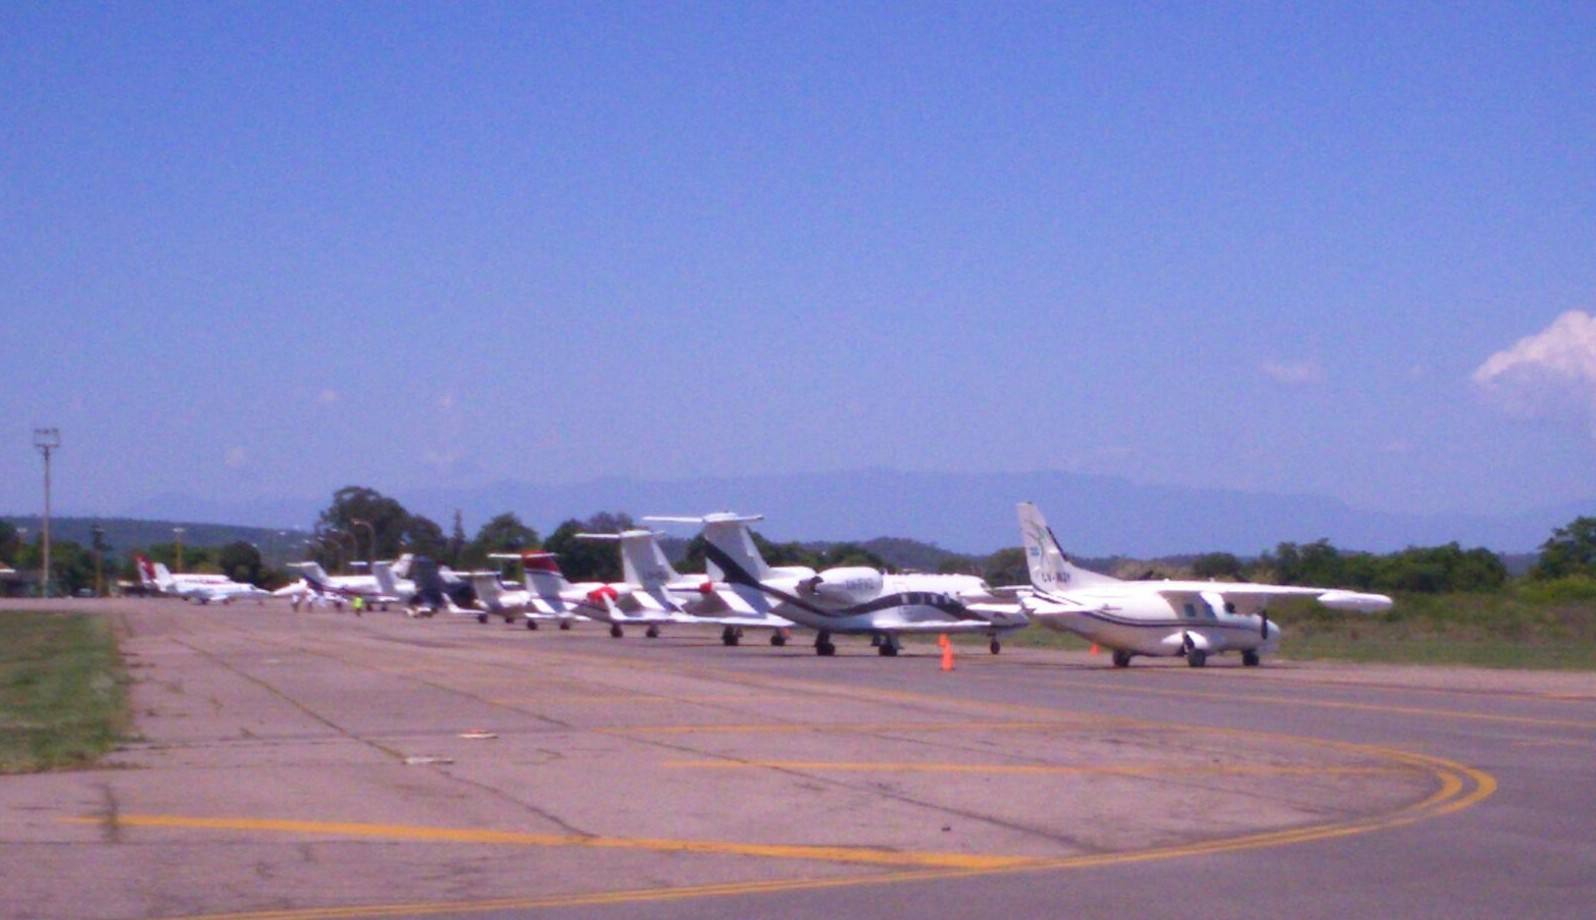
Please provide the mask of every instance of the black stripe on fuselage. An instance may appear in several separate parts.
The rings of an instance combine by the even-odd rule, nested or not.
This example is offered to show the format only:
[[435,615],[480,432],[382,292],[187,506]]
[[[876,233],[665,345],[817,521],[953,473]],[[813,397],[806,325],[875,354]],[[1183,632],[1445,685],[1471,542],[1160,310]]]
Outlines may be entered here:
[[911,606],[929,606],[957,619],[985,622],[981,618],[970,615],[964,605],[950,596],[933,592],[905,592],[884,596],[847,608],[831,610],[814,605],[796,596],[762,583],[727,554],[712,544],[706,544],[706,557],[721,569],[729,583],[751,587],[769,596],[793,605],[816,616],[835,619],[856,616],[894,607]]

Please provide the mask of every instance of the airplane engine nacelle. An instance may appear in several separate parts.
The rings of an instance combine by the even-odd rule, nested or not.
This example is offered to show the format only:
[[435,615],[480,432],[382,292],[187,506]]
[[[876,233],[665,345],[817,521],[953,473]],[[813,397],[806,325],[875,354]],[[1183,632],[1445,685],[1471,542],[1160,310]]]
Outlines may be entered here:
[[825,570],[798,583],[802,593],[825,602],[840,605],[852,605],[872,600],[882,593],[883,577],[880,571],[869,567],[840,567]]

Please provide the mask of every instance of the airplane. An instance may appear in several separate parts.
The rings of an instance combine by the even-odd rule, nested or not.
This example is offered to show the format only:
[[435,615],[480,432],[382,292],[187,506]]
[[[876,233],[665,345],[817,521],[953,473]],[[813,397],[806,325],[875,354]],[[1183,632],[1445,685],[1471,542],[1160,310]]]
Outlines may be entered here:
[[375,605],[386,611],[389,604],[402,602],[400,598],[391,594],[384,593],[378,583],[375,575],[356,575],[328,576],[318,562],[312,561],[288,562],[286,566],[300,570],[302,580],[311,591],[325,599],[337,601],[351,601],[358,597],[367,605]]
[[527,551],[517,554],[490,554],[490,558],[517,559],[523,561],[527,596],[525,600],[529,630],[536,619],[559,618],[564,629],[567,620],[578,615],[610,624],[611,637],[622,638],[626,625],[643,625],[647,638],[658,638],[661,625],[674,622],[689,622],[676,603],[662,592],[652,593],[632,584],[595,582],[571,583],[560,570],[555,560],[557,554],[540,551]]
[[1112,651],[1113,666],[1126,668],[1134,656],[1184,656],[1191,667],[1203,667],[1211,655],[1239,650],[1244,666],[1258,666],[1261,654],[1278,650],[1280,628],[1267,617],[1267,604],[1280,597],[1311,597],[1330,609],[1370,613],[1390,609],[1393,600],[1385,595],[1326,588],[1204,581],[1125,581],[1075,566],[1066,555],[1036,505],[1024,501],[1016,507],[1032,585],[1020,601],[1031,618],[1052,629],[1074,633]]
[[[418,559],[407,553],[401,556],[397,562],[377,561],[371,565],[379,591],[405,605],[408,616],[432,616],[439,610],[464,615],[475,611],[461,608],[460,603],[473,603],[467,598],[468,586],[465,580],[446,567],[435,566],[425,557]],[[412,568],[418,572],[414,579],[402,577]]]
[[239,598],[255,597],[262,602],[273,594],[252,584],[237,582],[219,574],[187,573],[175,575],[162,563],[153,563],[145,556],[139,555],[134,557],[141,583],[146,590],[153,590],[161,594],[180,597],[185,600],[203,605],[215,601],[226,605]]
[[790,636],[793,621],[751,607],[732,589],[711,579],[680,575],[672,566],[659,543],[659,534],[649,529],[631,529],[617,533],[579,533],[574,536],[580,540],[617,543],[621,551],[624,582],[644,592],[663,609],[676,611],[685,622],[722,626],[721,640],[725,646],[739,645],[744,629],[771,629],[770,644],[783,647]]
[[1003,598],[978,577],[957,575],[889,574],[864,566],[835,567],[818,573],[807,567],[771,567],[761,557],[747,525],[764,517],[725,512],[696,517],[645,516],[647,522],[700,524],[706,540],[707,570],[710,580],[725,583],[752,610],[761,615],[775,615],[816,631],[816,655],[834,656],[833,634],[870,634],[881,656],[896,656],[901,650],[900,636],[906,634],[976,633],[989,636],[991,653],[1001,651],[1000,634],[1029,625],[1014,596]]
[[506,623],[512,623],[519,617],[524,619],[527,629],[538,630],[541,621],[556,621],[560,630],[569,630],[573,621],[580,618],[563,600],[557,584],[551,582],[546,585],[554,593],[548,594],[538,589],[538,577],[531,576],[530,571],[540,553],[496,553],[489,556],[494,559],[522,561],[527,565],[527,573],[522,588],[508,588],[500,581],[498,571],[475,571],[466,574],[477,596],[477,606],[483,611],[478,617],[479,622],[486,623],[490,615],[502,616]]

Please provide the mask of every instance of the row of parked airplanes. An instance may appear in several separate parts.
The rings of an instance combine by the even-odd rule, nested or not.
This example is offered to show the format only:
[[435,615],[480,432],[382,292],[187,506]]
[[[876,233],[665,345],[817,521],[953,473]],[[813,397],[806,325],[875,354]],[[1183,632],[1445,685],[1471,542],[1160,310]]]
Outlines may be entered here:
[[1214,654],[1238,652],[1246,666],[1258,665],[1261,654],[1278,650],[1280,630],[1266,612],[1272,600],[1307,596],[1332,609],[1371,614],[1391,607],[1388,596],[1330,588],[1181,580],[1125,581],[1074,565],[1034,504],[1020,503],[1017,515],[1031,583],[997,588],[970,574],[884,573],[872,567],[772,567],[761,557],[748,526],[762,517],[720,513],[697,517],[645,517],[646,523],[699,525],[706,542],[706,575],[680,575],[669,562],[653,529],[579,535],[581,539],[617,543],[623,567],[623,581],[572,583],[562,575],[554,553],[524,552],[493,557],[523,562],[524,582],[506,585],[496,572],[453,573],[446,568],[425,568],[410,578],[413,558],[373,563],[371,574],[328,576],[315,562],[293,563],[303,578],[273,593],[215,575],[175,575],[141,557],[140,570],[146,588],[201,603],[287,597],[297,610],[303,604],[403,605],[412,616],[430,616],[438,611],[524,622],[529,630],[551,622],[564,629],[581,620],[605,622],[616,639],[631,625],[657,637],[662,627],[680,624],[720,625],[725,645],[738,645],[746,630],[769,630],[771,645],[786,645],[795,627],[812,630],[817,655],[835,655],[835,635],[868,635],[881,656],[897,656],[903,636],[921,634],[976,634],[988,637],[993,655],[1001,650],[1001,636],[1034,623],[1076,634],[1111,651],[1115,667],[1126,667],[1134,656],[1179,656],[1199,668]]

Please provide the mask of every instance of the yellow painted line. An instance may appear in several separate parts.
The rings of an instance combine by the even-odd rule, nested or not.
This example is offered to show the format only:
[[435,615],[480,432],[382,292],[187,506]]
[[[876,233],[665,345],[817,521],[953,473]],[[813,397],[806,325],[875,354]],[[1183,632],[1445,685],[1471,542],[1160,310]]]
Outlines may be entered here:
[[986,764],[769,760],[738,761],[724,760],[667,760],[662,765],[669,768],[738,770],[756,768],[807,770],[821,772],[878,772],[1033,775],[1146,775],[1176,778],[1193,775],[1372,775],[1414,771],[1413,767],[1373,766],[1339,766],[1244,764],[1223,765],[1205,764],[1036,765],[1016,764]]
[[1427,798],[1388,814],[1293,829],[1132,851],[1019,861],[1009,866],[991,869],[951,868],[817,879],[775,880],[457,902],[418,902],[346,907],[284,909],[211,914],[185,920],[363,920],[386,917],[665,902],[714,897],[739,896],[962,878],[1008,873],[1083,869],[1252,850],[1340,838],[1398,827],[1462,810],[1488,798],[1498,787],[1492,775],[1447,759],[1393,749],[1329,742],[1328,746],[1376,752],[1435,775],[1439,788]]
[[[542,834],[463,828],[446,828],[365,823],[164,815],[120,814],[115,819],[118,828],[139,827],[247,831],[411,841],[513,845],[535,847],[569,847],[743,856],[872,865],[993,870],[1033,863],[1035,858],[970,854],[887,850],[869,847],[740,843],[725,841]],[[102,818],[71,818],[73,823],[104,823]]]
[[992,721],[845,723],[841,722],[765,723],[715,723],[668,725],[620,726],[593,729],[600,734],[698,734],[719,733],[748,734],[821,733],[899,733],[910,734],[918,732],[983,730],[1000,731],[1033,731],[1078,730],[1088,726],[1098,727],[1098,723],[1083,720],[1031,721]]

